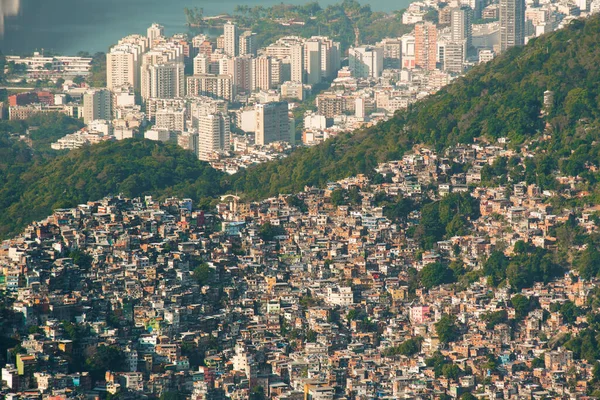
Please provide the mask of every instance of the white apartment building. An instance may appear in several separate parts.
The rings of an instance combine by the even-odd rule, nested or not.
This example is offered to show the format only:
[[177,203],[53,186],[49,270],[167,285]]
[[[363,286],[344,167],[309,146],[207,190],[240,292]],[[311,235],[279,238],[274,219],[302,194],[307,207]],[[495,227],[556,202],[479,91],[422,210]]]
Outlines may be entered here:
[[202,75],[196,75],[187,78],[187,92],[188,96],[196,97],[201,96],[207,96],[213,98],[222,99],[232,101],[235,95],[231,76],[227,75],[220,75],[204,74]]
[[327,302],[331,305],[336,305],[344,307],[345,306],[351,306],[354,302],[354,296],[351,287],[331,287],[327,289]]
[[154,47],[154,42],[158,39],[164,36],[164,26],[154,23],[147,30],[147,36],[149,40],[149,47],[152,48]]
[[237,26],[230,21],[224,25],[224,50],[225,54],[229,56],[234,57],[239,55],[239,36]]
[[193,63],[193,67],[194,75],[206,74],[210,73],[210,58],[203,54],[199,54],[194,58]]
[[252,90],[269,90],[273,85],[273,80],[272,65],[271,58],[264,56],[260,56],[252,60],[253,66],[253,83]]
[[211,154],[229,149],[231,141],[229,117],[221,113],[215,113],[207,115],[201,115],[194,118],[194,125],[198,132],[198,159],[205,161],[210,160]]
[[165,108],[157,110],[156,117],[155,128],[160,129],[164,129],[177,132],[183,132],[185,129],[186,113],[185,109]]
[[363,46],[349,49],[349,66],[353,76],[356,77],[372,77],[376,78],[380,77],[383,70],[384,57],[383,56],[383,48],[368,46]]
[[263,146],[275,142],[283,142],[294,143],[294,132],[291,132],[291,126],[287,102],[274,102],[276,103],[257,104],[255,107],[256,115],[255,144]]
[[183,97],[185,93],[185,88],[184,65],[182,62],[170,62],[163,64],[159,64],[143,65],[141,73],[141,95],[144,100],[151,98],[167,99],[172,98]]

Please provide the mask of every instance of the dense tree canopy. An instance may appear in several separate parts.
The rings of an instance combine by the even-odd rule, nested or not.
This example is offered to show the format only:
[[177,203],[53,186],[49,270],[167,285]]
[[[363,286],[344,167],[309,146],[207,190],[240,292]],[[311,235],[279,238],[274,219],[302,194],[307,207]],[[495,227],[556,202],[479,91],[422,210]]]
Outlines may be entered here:
[[458,339],[460,334],[460,330],[457,324],[455,317],[450,315],[444,314],[439,321],[435,323],[435,327],[439,340],[443,343],[447,343],[452,342]]
[[[16,143],[7,138],[8,147],[0,150],[7,158],[0,157],[0,180],[2,184],[0,191],[0,236],[5,237],[18,231],[27,223],[48,216],[54,208],[69,207],[91,200],[99,199],[107,195],[124,194],[130,198],[149,194],[157,197],[175,195],[193,199],[199,207],[202,201],[210,201],[225,190],[220,181],[224,174],[213,169],[206,163],[197,160],[193,154],[174,145],[138,139],[130,139],[113,143],[107,142],[92,146],[87,146],[56,158],[41,158],[31,154],[20,142]],[[3,168],[4,159],[15,164]]]

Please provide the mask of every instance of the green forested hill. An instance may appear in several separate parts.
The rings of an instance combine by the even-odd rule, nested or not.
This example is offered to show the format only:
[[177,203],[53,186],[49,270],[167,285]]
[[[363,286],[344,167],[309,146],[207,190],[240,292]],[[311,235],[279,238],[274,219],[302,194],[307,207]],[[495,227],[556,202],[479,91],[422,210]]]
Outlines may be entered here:
[[[388,122],[350,134],[344,134],[319,146],[303,150],[282,161],[260,165],[234,177],[232,187],[252,198],[300,190],[306,185],[321,185],[328,181],[360,173],[367,173],[381,161],[397,158],[418,142],[440,149],[452,144],[469,142],[480,135],[491,138],[508,137],[514,145],[539,135],[548,122],[553,140],[536,145],[541,147],[534,167],[544,174],[560,167],[564,172],[575,173],[583,172],[582,160],[586,158],[598,165],[600,146],[592,143],[599,138],[600,94],[600,18],[596,17],[585,21],[575,21],[566,29],[532,40],[527,46],[512,49],[491,62],[477,67],[436,94],[415,105],[408,111],[400,112]],[[555,91],[555,103],[552,112],[544,119],[540,118],[544,90]]]
[[[10,138],[0,128],[0,238],[17,232],[33,220],[45,217],[55,208],[120,193],[130,196],[149,194],[157,196],[179,195],[206,202],[227,191],[235,191],[250,199],[302,190],[305,185],[319,185],[359,173],[370,173],[379,162],[398,158],[415,144],[422,143],[439,149],[482,136],[490,138],[508,137],[514,145],[538,138],[545,129],[550,136],[549,140],[532,140],[528,148],[535,150],[536,157],[527,161],[524,177],[549,189],[557,183],[553,178],[555,171],[586,177],[594,201],[600,201],[600,172],[590,172],[589,166],[600,166],[600,16],[584,21],[575,21],[568,28],[531,41],[527,46],[510,50],[491,62],[477,67],[444,89],[388,121],[375,127],[341,135],[316,147],[299,150],[287,159],[257,166],[233,176],[225,175],[196,160],[192,154],[173,146],[141,140],[130,140],[88,147],[59,156],[40,155],[34,143],[33,149]],[[544,90],[555,91],[555,104],[547,117],[540,117]],[[39,138],[40,146],[54,136],[52,132]]]
[[[198,161],[192,153],[171,145],[143,140],[132,139],[118,142],[107,143],[86,147],[52,159],[39,160],[28,163],[26,158],[23,163],[27,168],[0,176],[2,180],[0,224],[0,236],[6,237],[17,232],[30,222],[47,216],[55,208],[72,206],[87,201],[121,193],[129,197],[149,194],[164,196],[174,194],[195,199],[211,199],[224,191],[220,184],[223,174],[213,169],[206,163]],[[19,144],[6,150],[13,158],[18,157],[25,158],[29,156]]]

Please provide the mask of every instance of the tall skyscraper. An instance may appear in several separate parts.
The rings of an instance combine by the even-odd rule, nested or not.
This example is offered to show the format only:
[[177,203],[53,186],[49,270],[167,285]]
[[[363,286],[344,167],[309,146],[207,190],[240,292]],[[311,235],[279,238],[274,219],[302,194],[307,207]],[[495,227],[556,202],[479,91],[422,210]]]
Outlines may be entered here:
[[428,21],[415,24],[415,64],[416,66],[426,70],[433,70],[436,68],[437,50],[437,27],[432,23]]
[[237,26],[229,21],[229,22],[224,25],[224,53],[229,56],[234,57],[239,55],[239,36]]
[[500,0],[500,43],[501,51],[504,51],[513,46],[520,46],[524,44],[525,26],[525,0]]
[[255,143],[258,145],[266,145],[275,142],[286,142],[293,143],[290,121],[287,102],[275,102],[271,103],[259,104],[255,106],[256,116]]
[[206,161],[210,159],[210,155],[214,152],[218,152],[229,149],[231,140],[229,119],[226,114],[218,113],[201,115],[194,119],[194,123],[198,131],[198,159]]
[[249,31],[245,31],[240,35],[239,40],[239,56],[248,55],[256,56],[257,50],[256,34]]
[[[466,6],[459,8],[451,9],[451,42],[458,43],[465,41],[466,50],[472,46],[472,18],[473,12],[471,8]],[[466,56],[466,51],[464,55]]]
[[111,120],[112,118],[111,110],[112,100],[112,95],[109,89],[90,89],[84,93],[83,100],[83,111],[84,123],[88,124],[95,120]]

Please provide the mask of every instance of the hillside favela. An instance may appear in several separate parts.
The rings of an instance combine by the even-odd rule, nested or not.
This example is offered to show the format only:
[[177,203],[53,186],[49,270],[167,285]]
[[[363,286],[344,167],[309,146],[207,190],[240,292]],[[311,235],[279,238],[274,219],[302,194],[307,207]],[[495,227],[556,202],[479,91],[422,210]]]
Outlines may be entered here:
[[[106,22],[106,47],[103,52],[87,51],[85,39],[78,42],[81,52],[65,54],[49,49],[0,49],[0,398],[10,400],[342,400],[600,400],[600,0],[423,0],[408,4],[360,4],[356,1],[222,4],[223,13],[207,13],[201,0],[190,0],[186,8],[173,5],[179,31],[161,11],[141,30],[112,41],[110,16],[89,20]],[[0,36],[26,35],[36,1],[0,0]],[[63,29],[76,13],[52,24]],[[135,12],[124,20],[140,21]]]

